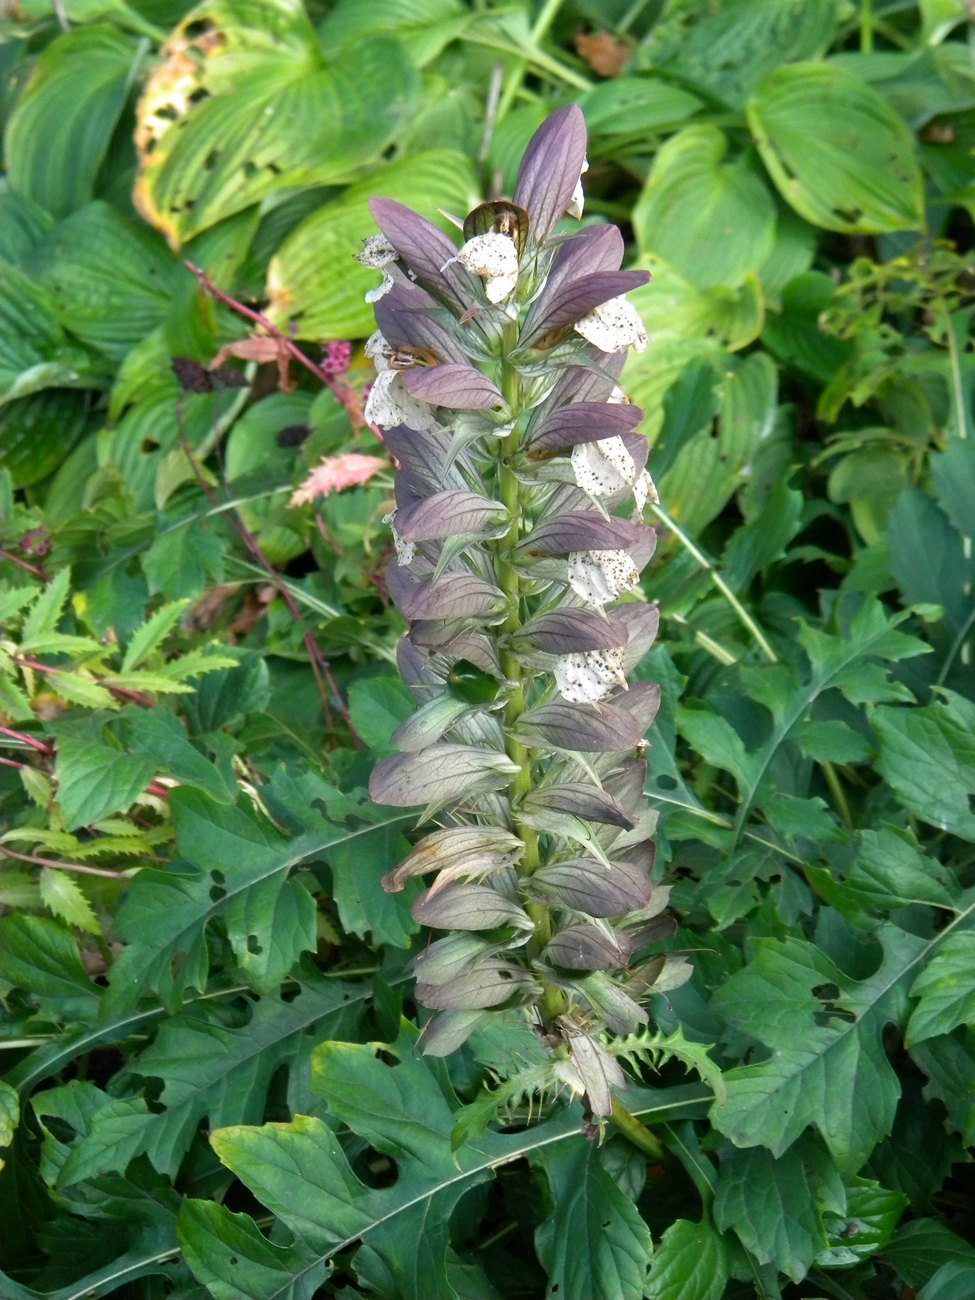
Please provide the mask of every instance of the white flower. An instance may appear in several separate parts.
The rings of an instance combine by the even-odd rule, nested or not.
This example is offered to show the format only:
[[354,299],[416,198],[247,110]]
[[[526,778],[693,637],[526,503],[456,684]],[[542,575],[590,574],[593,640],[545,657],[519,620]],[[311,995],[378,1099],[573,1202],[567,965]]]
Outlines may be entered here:
[[393,511],[383,517],[382,522],[390,526],[397,557],[397,563],[399,567],[405,567],[412,563],[416,549],[415,543],[406,540],[396,530],[394,523],[397,511]]
[[431,407],[425,403],[413,398],[403,385],[401,371],[386,368],[378,373],[365,404],[364,415],[367,422],[372,423],[385,430],[402,424],[419,431],[439,427]]
[[500,303],[510,295],[516,286],[518,273],[518,256],[516,246],[511,238],[498,232],[490,232],[472,238],[465,243],[455,258],[450,258],[444,266],[457,262],[473,273],[485,278],[485,291],[490,303]]
[[660,504],[660,499],[654,483],[648,471],[644,470],[638,477],[633,486],[634,496],[638,510],[642,513],[649,499],[656,505]]
[[583,317],[575,325],[575,330],[602,352],[623,352],[629,345],[642,352],[647,346],[648,338],[639,315],[633,305],[624,297],[620,296],[603,303]]
[[582,176],[589,168],[588,160],[584,159],[582,164],[581,173],[566,209],[566,214],[577,219],[582,218],[584,206],[584,193],[582,183]]
[[579,487],[593,497],[608,496],[634,485],[637,475],[635,464],[621,437],[617,435],[596,441],[578,444],[573,447],[570,458],[576,482]]
[[386,237],[380,234],[367,237],[363,242],[363,250],[354,256],[356,261],[367,268],[382,270],[383,276],[382,283],[376,288],[365,293],[365,301],[372,303],[378,301],[393,287],[394,279],[385,268],[397,259],[398,254]]
[[608,698],[617,690],[628,689],[623,667],[624,659],[624,647],[559,656],[553,669],[559,691],[565,700],[578,703],[599,702]]
[[375,330],[365,343],[363,351],[366,357],[372,359],[378,373],[389,369],[390,361],[395,351],[379,330]]
[[601,607],[639,584],[639,571],[631,557],[623,550],[595,550],[584,552],[573,552],[568,555],[568,582],[572,590],[588,603]]

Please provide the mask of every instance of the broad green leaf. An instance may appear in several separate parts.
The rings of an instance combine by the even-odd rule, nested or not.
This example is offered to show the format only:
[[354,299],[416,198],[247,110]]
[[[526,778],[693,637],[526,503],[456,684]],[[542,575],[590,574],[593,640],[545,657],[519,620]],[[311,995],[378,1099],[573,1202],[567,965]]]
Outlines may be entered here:
[[746,155],[732,163],[724,162],[728,141],[722,132],[710,124],[688,126],[659,150],[650,175],[632,216],[640,252],[658,255],[693,285],[701,289],[738,285],[748,271],[757,271],[773,249],[776,204],[762,177]]
[[[105,1105],[92,1114],[88,1131],[77,1145],[73,1146],[58,1175],[59,1187],[67,1187],[111,1171],[122,1172],[140,1150],[149,1110],[146,1101],[140,1097],[108,1099]],[[49,1094],[42,1094],[41,1105]]]
[[[328,64],[300,0],[272,0],[257,6],[238,0],[207,0],[186,17],[164,46],[165,59],[151,75],[138,106],[136,139],[141,163],[134,197],[141,213],[176,247],[224,218],[253,205],[276,190],[344,181],[379,156],[407,115],[415,92],[416,74],[399,43],[384,36],[364,38],[347,52],[329,50],[334,61]],[[246,76],[247,94],[240,93],[240,76]]]
[[362,40],[375,35],[395,36],[402,44],[411,63],[422,68],[433,60],[447,44],[461,35],[471,19],[470,11],[458,0],[374,0],[366,7],[357,0],[339,0],[320,28],[320,39],[326,49],[339,48],[353,51]]
[[617,1300],[622,1296],[646,1295],[647,1273],[653,1252],[650,1232],[632,1201],[620,1190],[603,1165],[598,1146],[578,1143],[540,1149],[533,1163],[545,1173],[554,1211],[536,1232],[536,1249],[549,1278],[549,1292],[567,1300]]
[[[624,372],[622,383],[630,399],[645,409],[645,416],[642,426],[652,446],[660,431],[664,421],[664,395],[678,380],[685,367],[697,360],[703,360],[721,367],[727,360],[726,351],[712,339],[663,337],[659,342],[652,338],[645,353],[632,355]],[[639,301],[639,295],[644,290],[637,290],[632,296],[635,303]]]
[[340,792],[312,770],[294,775],[281,769],[262,793],[266,804],[276,819],[318,846],[314,853],[328,864],[332,877],[332,893],[344,931],[400,948],[408,948],[418,928],[409,911],[416,890],[409,886],[400,893],[388,893],[382,886],[382,875],[405,857],[410,846],[403,833],[415,824],[415,815],[372,804],[365,791]]
[[870,718],[881,744],[876,769],[889,784],[903,806],[926,822],[970,840],[975,838],[975,817],[970,810],[970,798],[975,789],[975,706],[959,695],[948,691],[946,699],[921,708],[876,707],[871,711]]
[[389,750],[391,736],[398,726],[414,711],[415,703],[409,691],[399,678],[370,678],[353,683],[348,692],[348,704],[353,724],[358,735],[370,749],[382,752]]
[[45,906],[66,924],[75,926],[89,933],[99,934],[101,929],[90,903],[78,884],[68,872],[43,867],[39,877],[40,897]]
[[248,1021],[230,1026],[197,1010],[186,1009],[164,1023],[154,1042],[131,1062],[131,1068],[140,1075],[162,1079],[163,1087],[155,1113],[148,1118],[138,1150],[145,1151],[158,1171],[175,1176],[202,1119],[207,1116],[210,1127],[259,1122],[264,1116],[269,1086],[281,1070],[288,1071],[287,1095],[291,1111],[305,1111],[314,1102],[310,1093],[310,1054],[315,1043],[333,1037],[353,1036],[370,986],[317,976],[300,982],[298,994],[285,1002],[277,993],[250,1002]]
[[816,1140],[805,1136],[776,1159],[764,1147],[734,1152],[721,1164],[714,1206],[715,1221],[722,1231],[734,1230],[747,1250],[762,1264],[772,1264],[796,1282],[803,1280],[817,1255],[828,1247],[828,1234],[822,1218],[827,1209],[841,1215],[846,1209],[845,1191],[828,1156]]
[[838,67],[822,63],[805,63],[780,68],[755,87],[747,106],[749,124],[763,160],[784,199],[802,216],[821,228],[849,233],[877,233],[902,230],[918,230],[924,227],[923,184],[912,136],[896,114],[870,86]]
[[855,342],[825,335],[819,327],[819,318],[836,293],[836,286],[828,276],[819,271],[809,270],[799,274],[783,287],[777,313],[768,313],[763,334],[763,342],[773,356],[781,362],[794,367],[825,386],[855,353]]
[[226,807],[199,791],[180,788],[168,797],[180,852],[191,867],[191,872],[144,870],[135,878],[117,916],[117,934],[129,942],[112,967],[107,1012],[114,1015],[132,1006],[143,991],[154,988],[167,1006],[174,1010],[186,986],[204,990],[209,966],[208,925],[217,917],[223,919],[237,964],[258,991],[272,991],[289,972],[302,953],[316,946],[315,905],[304,885],[288,877],[291,867],[318,849],[323,836],[290,840],[244,807]]
[[219,534],[198,521],[190,521],[186,526],[178,526],[170,530],[160,529],[148,549],[141,557],[142,566],[151,591],[160,593],[170,601],[199,596],[210,581],[219,581],[221,577],[224,546]]
[[835,880],[825,868],[809,865],[810,881],[825,900],[853,920],[862,912],[886,914],[895,909],[913,904],[923,904],[953,910],[950,882],[946,869],[935,860],[923,854],[908,834],[888,827],[862,832],[858,841],[856,858],[844,880]]
[[[315,1050],[314,1076],[334,1118],[396,1162],[397,1179],[394,1184],[377,1190],[358,1181],[331,1130],[317,1118],[298,1117],[293,1123],[219,1130],[211,1140],[221,1159],[287,1227],[294,1242],[290,1255],[270,1244],[248,1216],[234,1216],[198,1201],[187,1200],[180,1221],[180,1238],[187,1261],[199,1278],[231,1278],[215,1296],[303,1295],[321,1280],[322,1265],[362,1240],[352,1266],[363,1281],[398,1300],[423,1300],[456,1293],[449,1279],[448,1220],[464,1192],[488,1179],[496,1168],[518,1158],[582,1145],[579,1108],[513,1136],[490,1133],[452,1154],[450,1140],[453,1116],[440,1069],[414,1057],[412,1038],[405,1035],[390,1050],[397,1062],[387,1066],[377,1056],[377,1044],[329,1043]],[[682,1088],[651,1094],[653,1102],[631,1097],[634,1113],[652,1120],[677,1111],[702,1090]]]
[[[774,486],[762,511],[733,534],[725,551],[723,562],[729,584],[738,591],[746,588],[758,573],[769,568],[783,555],[788,544],[799,530],[801,521],[802,495],[782,481]],[[858,754],[864,758],[862,742]],[[809,734],[807,726],[806,739],[808,748]]]
[[591,135],[645,134],[678,125],[702,108],[702,100],[685,90],[654,76],[629,76],[623,75],[598,83],[580,97],[578,103],[584,114]]
[[20,988],[53,1007],[66,1007],[80,1018],[90,1015],[96,1008],[99,992],[85,971],[75,939],[63,926],[50,919],[15,914],[4,917],[0,922],[0,981],[8,988]]
[[829,1239],[829,1246],[817,1256],[816,1262],[821,1268],[846,1268],[877,1253],[888,1243],[899,1218],[908,1204],[908,1198],[903,1193],[882,1187],[876,1182],[861,1178],[853,1178],[848,1185],[845,1210],[841,1213],[832,1213],[824,1216],[824,1223]]
[[363,239],[377,231],[368,207],[368,199],[378,193],[404,202],[448,230],[454,229],[436,210],[467,212],[476,200],[477,186],[470,163],[464,156],[450,151],[429,151],[388,164],[367,179],[350,186],[341,196],[309,215],[283,243],[271,260],[268,272],[269,317],[281,328],[288,328],[304,338],[362,337],[374,328],[372,307],[363,300],[366,292],[378,285],[378,273],[358,265],[353,259]]
[[683,277],[674,267],[649,252],[640,262],[653,276],[652,283],[635,291],[632,299],[652,337],[660,340],[672,335],[681,338],[708,337],[714,339],[732,352],[743,349],[760,335],[764,319],[764,305],[758,278],[752,271],[745,272],[734,286],[722,285],[700,288]]
[[0,181],[0,259],[17,264],[25,254],[39,242],[54,223],[52,217],[43,207],[26,196],[12,190],[6,180]]
[[[13,1141],[20,1117],[20,1105],[17,1093],[9,1084],[0,1082],[0,1150],[9,1147]],[[4,1162],[0,1157],[0,1169]]]
[[[65,456],[85,429],[88,422],[88,403],[84,394],[60,387],[44,388],[24,398],[0,404],[0,469],[9,471],[17,487],[28,487],[47,477],[62,464]],[[70,382],[62,377],[54,382]]]
[[62,723],[57,730],[56,773],[58,802],[64,817],[66,829],[73,830],[130,807],[155,774],[155,764],[151,759],[128,753],[119,745],[100,736],[98,726],[70,727]]
[[11,114],[5,137],[5,158],[12,187],[56,216],[65,216],[95,196],[97,174],[106,156],[132,80],[143,55],[137,43],[110,25],[79,26],[58,36],[40,54],[35,71]]
[[836,0],[779,0],[771,7],[766,0],[727,0],[719,6],[675,5],[666,9],[667,18],[654,24],[638,53],[639,64],[663,71],[692,90],[697,87],[726,104],[739,108],[753,82],[787,62],[820,57],[828,48],[841,13]]
[[161,705],[149,710],[130,711],[126,714],[124,731],[129,752],[155,764],[154,771],[167,773],[182,784],[194,786],[222,804],[232,803],[237,794],[238,788],[227,754],[219,765],[203,753],[190,741],[183,723]]
[[728,1282],[731,1260],[729,1249],[722,1236],[707,1219],[697,1223],[678,1218],[666,1230],[657,1244],[651,1270],[648,1289],[643,1293],[651,1300],[721,1300]]
[[[810,1124],[815,1124],[841,1169],[855,1173],[892,1125],[900,1087],[881,1040],[887,1022],[904,1023],[908,985],[926,946],[923,941],[893,927],[883,928],[884,958],[877,970],[864,981],[852,980],[814,946],[801,941],[755,940],[755,959],[718,989],[712,1004],[734,1024],[770,1050],[767,1060],[735,1068],[725,1074],[727,1099],[712,1106],[711,1121],[739,1147],[764,1146],[780,1157]],[[816,990],[835,986],[837,993],[817,995]]]
[[975,537],[975,460],[975,445],[959,439],[951,442],[946,450],[931,457],[931,468],[934,491],[939,504],[957,531],[967,538]]
[[960,1266],[969,1271],[971,1281],[975,1286],[975,1247],[952,1231],[943,1223],[933,1219],[923,1218],[906,1224],[895,1232],[892,1241],[882,1250],[882,1258],[894,1268],[900,1278],[909,1286],[919,1289],[931,1280],[939,1269],[946,1265]]
[[975,1098],[970,1083],[975,1074],[975,1030],[965,1029],[946,1036],[924,1041],[916,1045],[911,1054],[928,1079],[923,1093],[927,1099],[936,1099],[943,1103],[949,1119],[948,1128],[961,1134],[964,1142],[970,1147],[975,1140]]
[[895,579],[906,605],[937,604],[944,609],[944,620],[952,635],[958,635],[970,613],[970,595],[966,586],[965,542],[934,498],[918,487],[910,487],[901,493],[888,516],[885,540],[889,554],[888,569]]
[[58,224],[31,253],[24,266],[48,293],[59,322],[73,335],[117,361],[166,317],[175,267],[160,237],[124,217],[106,203],[93,201]]
[[975,1024],[975,988],[972,981],[973,960],[975,956],[975,933],[969,931],[950,935],[940,947],[912,986],[909,994],[920,999],[908,1023],[905,1039],[906,1045],[910,1048],[927,1039],[940,1035],[946,1035],[959,1026]]

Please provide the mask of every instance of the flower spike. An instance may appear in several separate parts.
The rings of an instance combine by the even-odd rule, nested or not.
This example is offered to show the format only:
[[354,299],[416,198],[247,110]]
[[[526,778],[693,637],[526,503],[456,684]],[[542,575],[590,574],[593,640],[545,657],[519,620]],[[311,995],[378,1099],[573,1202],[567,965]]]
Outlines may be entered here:
[[[581,111],[574,105],[554,112],[532,137],[519,171],[514,198],[481,203],[465,219],[461,246],[426,219],[388,198],[370,201],[381,235],[370,238],[360,258],[390,279],[374,294],[378,329],[366,346],[378,369],[367,407],[398,464],[388,591],[410,627],[398,650],[398,664],[419,708],[393,736],[398,751],[375,767],[369,789],[376,800],[399,806],[423,805],[439,822],[383,880],[392,891],[421,878],[427,886],[414,900],[413,917],[440,935],[414,960],[417,998],[435,1013],[421,1033],[422,1050],[445,1055],[494,1012],[520,1007],[552,1047],[556,1077],[585,1097],[596,1118],[607,1115],[625,1078],[609,1048],[611,1033],[629,1033],[648,1019],[633,990],[675,986],[685,970],[659,949],[667,891],[653,883],[652,819],[643,796],[645,735],[660,702],[656,685],[626,678],[656,636],[657,612],[638,597],[640,570],[653,553],[656,534],[641,518],[650,490],[640,409],[627,403],[617,383],[627,349],[645,347],[643,327],[624,294],[647,280],[645,272],[620,270],[624,242],[615,227],[599,224],[566,236],[556,224],[581,214],[587,136]],[[637,961],[640,981],[622,969]]]

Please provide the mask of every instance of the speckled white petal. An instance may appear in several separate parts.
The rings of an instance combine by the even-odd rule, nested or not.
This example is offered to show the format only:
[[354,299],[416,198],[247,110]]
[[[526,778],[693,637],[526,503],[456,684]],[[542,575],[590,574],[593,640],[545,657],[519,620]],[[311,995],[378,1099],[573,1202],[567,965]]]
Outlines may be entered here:
[[455,258],[449,260],[458,262],[471,272],[484,278],[486,294],[492,303],[499,303],[509,296],[517,284],[518,266],[517,248],[511,238],[498,232],[489,232],[472,238],[465,243]]
[[603,303],[579,320],[574,327],[577,332],[601,351],[613,353],[622,351],[631,346],[638,351],[644,351],[649,340],[640,317],[634,306],[624,297],[620,296]]
[[553,669],[559,692],[566,701],[574,703],[599,702],[611,697],[616,691],[628,689],[623,667],[624,657],[624,647],[608,649],[560,656],[556,661]]
[[588,160],[584,158],[580,176],[566,209],[566,214],[577,219],[582,218],[584,207],[584,192],[582,184],[582,176],[589,168]]
[[648,501],[652,501],[655,505],[659,505],[660,499],[652,479],[645,469],[637,478],[633,486],[633,492],[638,510],[642,513]]
[[380,372],[387,370],[390,364],[390,358],[394,355],[394,350],[379,330],[375,330],[365,343],[363,351],[365,356],[373,360],[376,370]]
[[383,277],[382,281],[380,285],[366,292],[364,298],[367,303],[374,303],[378,301],[388,293],[393,287],[395,282],[393,277],[385,268],[382,273]]
[[363,247],[361,251],[354,255],[354,259],[362,265],[371,269],[382,269],[397,259],[397,252],[390,242],[382,234],[367,237],[363,241]]
[[634,484],[636,469],[633,459],[619,435],[593,442],[577,444],[573,449],[570,458],[577,486],[593,497],[610,495]]
[[430,406],[413,398],[403,386],[401,372],[397,370],[387,369],[378,373],[365,404],[364,419],[384,430],[401,424],[417,430],[426,430],[439,427]]
[[416,545],[402,537],[395,528],[394,521],[397,513],[395,510],[382,517],[382,522],[390,526],[397,558],[398,567],[405,567],[412,563],[416,550]]
[[631,557],[624,550],[596,550],[585,552],[573,552],[568,555],[568,579],[570,588],[584,600],[593,605],[601,607],[637,586],[639,582],[639,571]]

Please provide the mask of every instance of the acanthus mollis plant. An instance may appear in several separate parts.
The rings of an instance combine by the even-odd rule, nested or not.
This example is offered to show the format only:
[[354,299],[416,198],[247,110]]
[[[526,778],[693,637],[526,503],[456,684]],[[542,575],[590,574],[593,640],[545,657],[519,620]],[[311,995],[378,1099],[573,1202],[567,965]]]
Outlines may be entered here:
[[445,936],[433,940],[415,962],[418,999],[435,1013],[423,1031],[426,1052],[448,1054],[491,1012],[521,1006],[551,1049],[554,1075],[582,1094],[596,1118],[615,1112],[612,1089],[625,1084],[609,1035],[630,1035],[648,1020],[640,998],[680,982],[688,969],[680,958],[638,955],[670,931],[666,889],[651,883],[654,819],[644,800],[645,734],[658,708],[659,687],[625,678],[654,641],[659,614],[638,595],[639,573],[654,551],[655,533],[640,517],[653,486],[645,470],[648,443],[636,430],[642,415],[617,386],[627,350],[647,343],[640,319],[624,294],[649,279],[645,272],[620,270],[624,244],[617,228],[603,224],[561,234],[560,218],[581,216],[587,131],[579,108],[567,107],[550,116],[531,140],[519,171],[513,199],[482,203],[465,218],[461,248],[431,222],[390,198],[375,198],[370,207],[382,233],[368,238],[358,260],[383,272],[383,283],[370,293],[379,327],[366,346],[379,370],[366,409],[398,462],[389,591],[411,626],[399,649],[399,670],[421,707],[393,736],[399,752],[377,764],[370,789],[376,802],[424,809],[438,824],[383,881],[391,891],[420,876],[429,884],[414,902],[414,918]]

